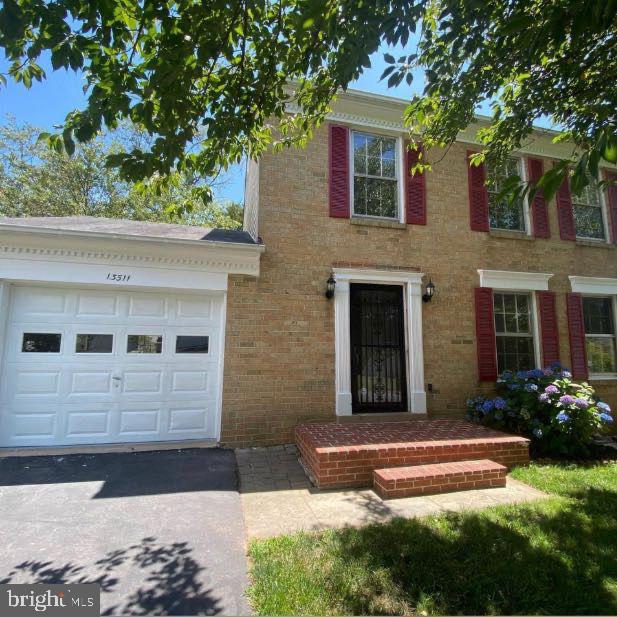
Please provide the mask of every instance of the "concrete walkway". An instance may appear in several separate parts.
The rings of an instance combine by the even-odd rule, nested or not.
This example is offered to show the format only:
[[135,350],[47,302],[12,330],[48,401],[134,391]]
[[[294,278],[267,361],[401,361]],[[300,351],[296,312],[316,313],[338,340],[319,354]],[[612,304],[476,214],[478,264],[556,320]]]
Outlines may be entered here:
[[245,525],[248,537],[265,538],[304,530],[311,531],[384,522],[398,516],[410,518],[468,509],[476,509],[503,504],[512,504],[532,501],[547,497],[544,493],[525,484],[509,478],[505,487],[383,501],[379,496],[370,489],[358,490],[320,490],[312,486],[298,461],[298,454],[294,445],[265,448],[237,449],[236,455],[240,477],[240,489]]

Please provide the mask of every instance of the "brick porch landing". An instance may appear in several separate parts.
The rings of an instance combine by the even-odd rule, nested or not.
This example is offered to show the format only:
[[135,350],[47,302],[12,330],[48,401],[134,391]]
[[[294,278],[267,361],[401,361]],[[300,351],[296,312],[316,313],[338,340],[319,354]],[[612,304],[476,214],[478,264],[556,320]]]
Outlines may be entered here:
[[403,422],[339,424],[335,423],[298,425],[295,430],[295,440],[307,471],[317,486],[323,488],[367,487],[372,485],[372,474],[375,469],[461,461],[489,459],[509,467],[518,464],[526,464],[529,459],[529,441],[524,438],[507,434],[464,421],[452,420],[420,420]]

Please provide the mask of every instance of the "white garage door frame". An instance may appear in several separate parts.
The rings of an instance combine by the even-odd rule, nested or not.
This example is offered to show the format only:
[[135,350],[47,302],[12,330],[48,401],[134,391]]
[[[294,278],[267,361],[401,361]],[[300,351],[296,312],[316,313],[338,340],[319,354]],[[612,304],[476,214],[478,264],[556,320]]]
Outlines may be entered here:
[[[179,293],[189,296],[213,295],[221,299],[220,324],[220,340],[217,351],[219,364],[215,427],[216,441],[220,439],[221,424],[228,274],[258,275],[260,255],[264,248],[260,245],[146,238],[118,238],[108,234],[83,232],[78,234],[51,233],[47,230],[27,230],[4,229],[0,224],[0,375],[6,375],[5,364],[7,357],[8,324],[13,290],[24,285],[68,289],[100,290],[173,295]],[[190,441],[189,437],[180,441]]]

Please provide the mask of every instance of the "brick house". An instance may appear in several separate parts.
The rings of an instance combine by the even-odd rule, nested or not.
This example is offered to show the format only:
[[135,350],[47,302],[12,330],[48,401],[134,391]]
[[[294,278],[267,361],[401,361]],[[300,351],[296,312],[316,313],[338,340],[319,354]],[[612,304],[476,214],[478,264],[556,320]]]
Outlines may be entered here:
[[[572,368],[576,378],[589,378],[602,398],[617,407],[617,188],[603,193],[593,186],[575,198],[564,185],[550,204],[539,196],[531,203],[506,204],[495,198],[500,179],[516,169],[525,177],[536,177],[556,159],[570,154],[567,144],[552,144],[552,133],[538,130],[523,150],[513,154],[504,171],[468,166],[468,155],[478,148],[469,129],[446,152],[431,152],[434,169],[422,175],[408,175],[415,154],[404,147],[403,100],[352,91],[340,96],[330,116],[305,149],[265,155],[247,166],[244,231],[231,231],[85,217],[0,219],[0,454],[14,448],[122,443],[206,440],[235,446],[293,442],[294,427],[306,421],[343,422],[423,418],[462,418],[467,397],[491,389],[500,370],[539,367],[558,361]],[[502,451],[502,463],[517,460],[517,451]],[[497,178],[496,188],[484,184],[488,174]],[[432,280],[435,295],[424,302]]]
[[[418,177],[406,174],[415,154],[405,150],[402,116],[406,102],[388,97],[351,91],[340,96],[330,116],[305,149],[265,155],[258,161],[249,163],[246,184],[245,229],[265,244],[259,277],[232,276],[229,283],[221,442],[231,444],[271,444],[292,441],[292,427],[306,420],[335,421],[402,419],[410,417],[461,417],[468,396],[491,388],[499,370],[540,367],[557,361],[572,368],[576,377],[590,379],[602,399],[617,406],[617,373],[615,351],[617,304],[617,190],[603,193],[593,186],[574,199],[565,185],[549,204],[538,195],[533,202],[509,206],[494,199],[496,190],[483,184],[487,173],[502,177],[516,169],[526,178],[539,176],[556,158],[568,156],[567,144],[552,144],[553,132],[537,131],[524,149],[513,154],[505,171],[468,166],[468,154],[478,149],[472,130],[464,131],[449,150],[431,154],[434,170]],[[433,299],[422,302],[429,279],[436,285]],[[336,284],[333,299],[324,295],[331,274]]]

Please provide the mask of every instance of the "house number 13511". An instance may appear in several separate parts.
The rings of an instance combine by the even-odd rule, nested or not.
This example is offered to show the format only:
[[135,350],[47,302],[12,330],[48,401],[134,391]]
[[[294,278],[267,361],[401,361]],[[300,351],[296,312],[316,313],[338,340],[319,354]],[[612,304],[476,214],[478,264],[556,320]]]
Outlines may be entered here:
[[122,282],[127,282],[131,279],[131,275],[127,274],[115,273],[108,273],[106,279],[111,281]]

